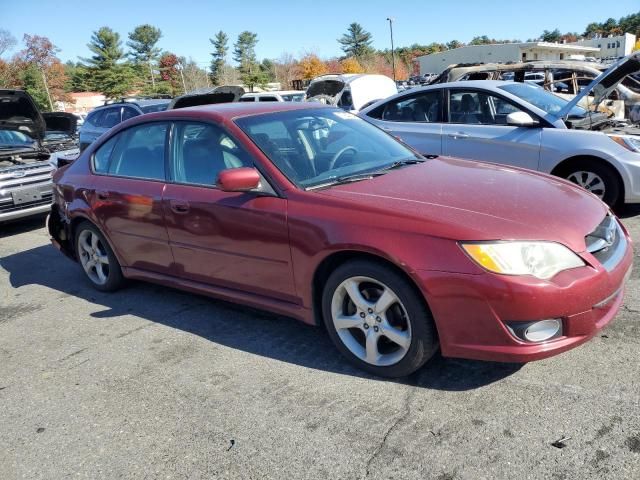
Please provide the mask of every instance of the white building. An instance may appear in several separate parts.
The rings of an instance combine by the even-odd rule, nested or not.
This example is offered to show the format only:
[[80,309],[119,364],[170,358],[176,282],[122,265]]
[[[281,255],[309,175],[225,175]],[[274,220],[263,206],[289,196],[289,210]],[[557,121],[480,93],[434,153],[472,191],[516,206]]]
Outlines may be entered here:
[[636,40],[636,36],[626,32],[624,35],[603,37],[581,40],[571,44],[574,45],[578,45],[598,48],[599,52],[594,57],[601,58],[613,59],[629,55],[633,50]]
[[489,44],[485,45],[471,45],[423,56],[417,58],[421,75],[428,73],[434,73],[439,74],[452,64],[479,63],[501,63],[540,60],[558,60],[569,59],[573,56],[595,56],[600,51],[599,47],[545,42],[525,42],[523,43]]

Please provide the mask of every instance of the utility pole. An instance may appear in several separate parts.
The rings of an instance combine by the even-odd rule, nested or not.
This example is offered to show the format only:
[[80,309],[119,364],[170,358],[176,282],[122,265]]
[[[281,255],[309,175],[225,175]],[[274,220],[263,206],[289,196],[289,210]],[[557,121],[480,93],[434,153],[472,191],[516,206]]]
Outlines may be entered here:
[[183,66],[181,63],[177,63],[179,64],[176,64],[176,67],[180,72],[183,88],[184,93],[186,94],[186,86],[184,77],[183,72]]
[[49,91],[47,82],[46,77],[44,70],[41,70],[43,80],[48,99],[50,105],[51,111],[54,111],[54,107],[52,101],[51,96]]
[[155,91],[155,80],[154,78],[152,65],[150,59],[148,63],[149,65],[150,73],[152,82],[152,86],[154,93]]
[[395,19],[391,17],[387,17],[387,21],[389,21],[390,31],[391,46],[392,62],[393,77],[394,83],[396,80],[395,57],[394,46],[393,33],[393,29],[392,25],[394,20]]

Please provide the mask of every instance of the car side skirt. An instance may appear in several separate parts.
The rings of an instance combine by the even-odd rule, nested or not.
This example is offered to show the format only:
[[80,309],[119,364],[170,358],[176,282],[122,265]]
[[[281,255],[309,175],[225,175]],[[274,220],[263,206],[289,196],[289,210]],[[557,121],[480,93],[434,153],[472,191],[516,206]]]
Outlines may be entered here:
[[198,282],[131,267],[122,267],[122,272],[125,278],[145,281],[162,285],[169,287],[218,299],[269,311],[278,314],[294,318],[310,325],[316,325],[312,310],[296,304],[228,288]]

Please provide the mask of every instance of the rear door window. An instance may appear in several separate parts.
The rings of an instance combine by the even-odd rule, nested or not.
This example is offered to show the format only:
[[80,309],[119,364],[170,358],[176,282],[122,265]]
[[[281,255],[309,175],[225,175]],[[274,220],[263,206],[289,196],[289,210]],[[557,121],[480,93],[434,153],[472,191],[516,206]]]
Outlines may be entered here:
[[164,122],[155,122],[136,126],[119,133],[114,138],[120,137],[112,152],[108,170],[109,175],[139,178],[154,180],[165,180],[165,153],[169,124]]
[[276,102],[279,100],[274,96],[260,96],[259,99],[260,102]]
[[425,123],[441,122],[441,90],[432,91],[409,97],[403,97],[395,101],[387,103],[382,113],[382,120],[398,122],[421,122]]
[[110,159],[113,152],[115,146],[120,136],[121,135],[116,135],[110,139],[98,148],[95,153],[93,157],[93,168],[94,172],[102,174],[107,173]]
[[98,111],[91,112],[87,117],[86,122],[94,126],[99,126],[101,121],[104,116],[105,111],[103,110],[96,110]]
[[97,126],[105,128],[111,128],[120,123],[121,121],[121,107],[115,107],[113,108],[105,109],[103,115],[100,119],[100,123]]
[[139,115],[138,110],[137,112],[134,108],[128,107],[124,107],[122,113],[122,121],[129,120],[127,119],[133,118]]

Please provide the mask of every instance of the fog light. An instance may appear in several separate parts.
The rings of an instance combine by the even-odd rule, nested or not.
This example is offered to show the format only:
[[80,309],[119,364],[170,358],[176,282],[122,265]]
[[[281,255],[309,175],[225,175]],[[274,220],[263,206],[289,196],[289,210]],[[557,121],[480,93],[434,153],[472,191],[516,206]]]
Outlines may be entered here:
[[518,339],[533,343],[540,343],[561,335],[562,333],[562,323],[561,319],[548,319],[544,320],[529,322],[509,322],[507,326],[511,333]]

